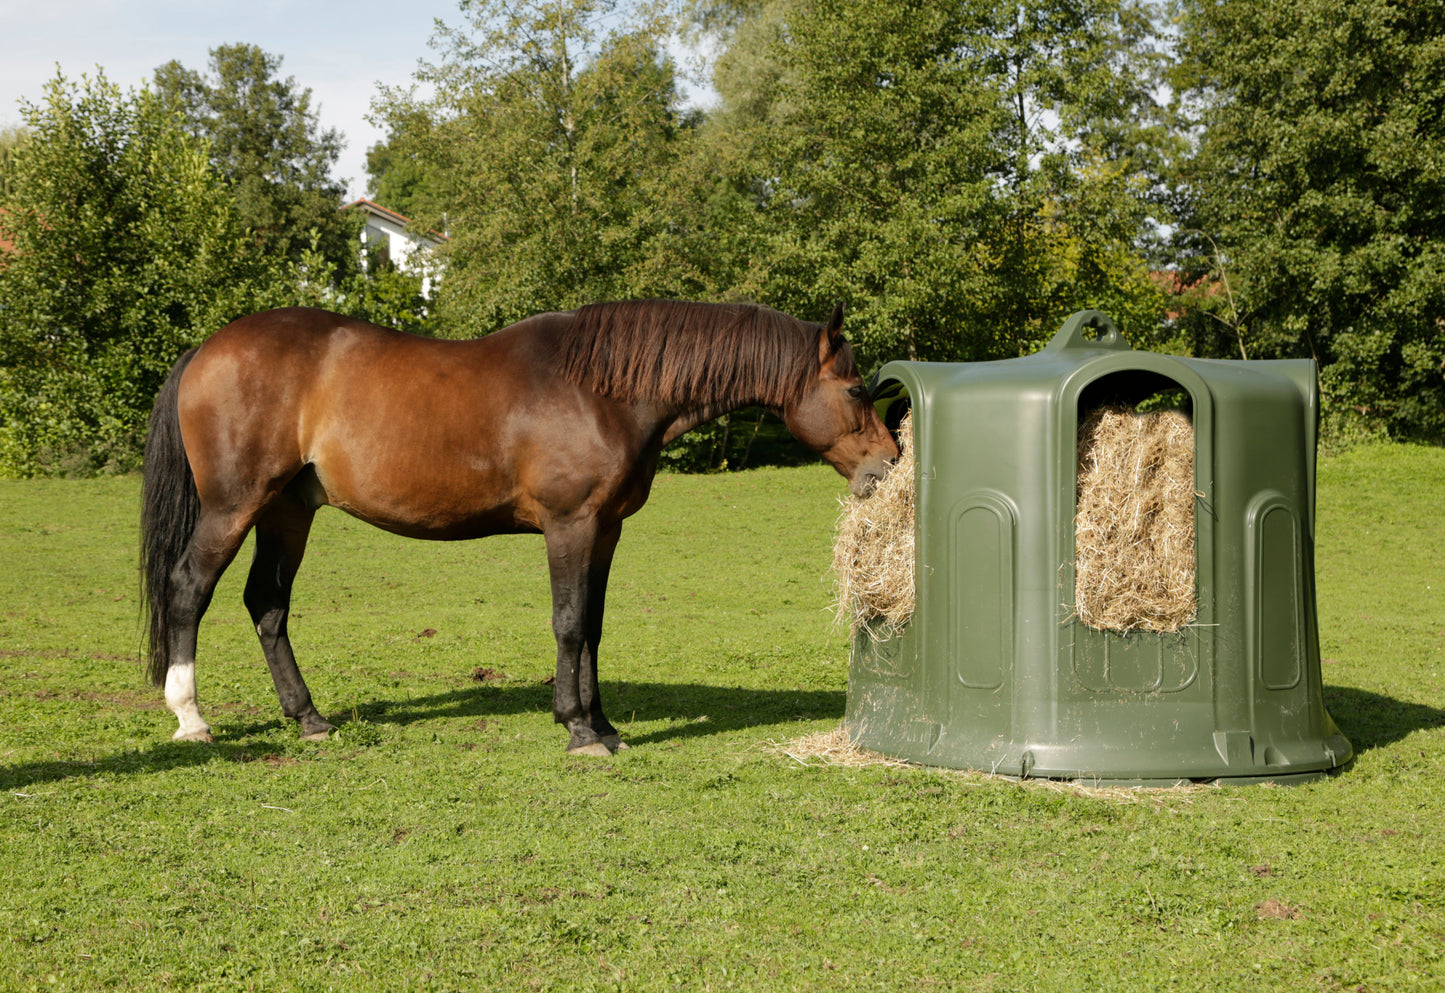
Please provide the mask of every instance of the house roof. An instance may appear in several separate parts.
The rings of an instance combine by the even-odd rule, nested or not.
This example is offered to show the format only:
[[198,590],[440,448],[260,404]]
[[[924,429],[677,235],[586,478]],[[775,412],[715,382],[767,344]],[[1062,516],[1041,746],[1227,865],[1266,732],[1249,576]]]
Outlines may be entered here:
[[[410,219],[399,213],[384,207],[366,198],[361,198],[347,205],[342,209],[359,210],[365,213],[390,222],[404,228],[410,227],[413,223]],[[416,237],[438,243],[448,240],[445,235],[433,232],[429,232]]]
[[1166,320],[1172,321],[1183,315],[1188,307],[1198,307],[1202,301],[1208,301],[1228,291],[1226,285],[1215,279],[1211,273],[1203,274],[1191,280],[1181,271],[1174,269],[1150,271],[1149,278],[1166,296],[1178,299],[1188,297],[1183,307],[1167,309],[1165,314]]

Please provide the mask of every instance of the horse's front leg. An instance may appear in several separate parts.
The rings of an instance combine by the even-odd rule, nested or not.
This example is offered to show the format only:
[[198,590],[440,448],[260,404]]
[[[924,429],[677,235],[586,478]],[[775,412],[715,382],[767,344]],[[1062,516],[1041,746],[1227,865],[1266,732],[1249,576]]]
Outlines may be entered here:
[[553,627],[558,647],[553,706],[554,719],[569,731],[568,752],[574,754],[605,756],[625,746],[602,710],[597,672],[597,653],[600,640],[608,574],[621,526],[600,527],[589,521],[584,524],[548,529],[546,537],[553,604]]

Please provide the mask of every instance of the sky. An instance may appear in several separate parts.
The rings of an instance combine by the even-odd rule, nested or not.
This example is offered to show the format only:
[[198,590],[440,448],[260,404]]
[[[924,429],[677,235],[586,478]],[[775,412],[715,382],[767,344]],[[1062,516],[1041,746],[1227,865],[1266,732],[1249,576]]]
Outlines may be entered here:
[[310,88],[322,127],[340,130],[347,144],[332,175],[348,180],[352,199],[364,195],[366,149],[386,136],[364,119],[379,85],[408,85],[419,61],[434,56],[428,45],[437,18],[457,27],[464,21],[454,0],[115,0],[0,0],[0,129],[22,123],[19,101],[41,102],[44,84],[55,76],[58,67],[73,81],[101,66],[109,80],[127,90],[149,81],[156,68],[173,59],[196,71],[208,72],[210,50],[222,44],[247,43],[284,58],[278,75],[294,77],[300,88]]

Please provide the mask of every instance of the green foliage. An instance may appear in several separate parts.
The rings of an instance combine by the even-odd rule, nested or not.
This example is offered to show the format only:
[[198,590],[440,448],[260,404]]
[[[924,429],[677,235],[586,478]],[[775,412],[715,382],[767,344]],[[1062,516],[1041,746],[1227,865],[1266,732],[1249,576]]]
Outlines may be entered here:
[[305,306],[321,308],[380,325],[420,334],[430,334],[433,324],[426,299],[422,293],[422,277],[399,269],[388,261],[373,260],[373,264],[343,272],[320,251],[316,233],[312,231],[312,243],[302,252],[298,266],[287,270],[291,278],[276,283],[266,301],[266,307]]
[[22,105],[28,137],[8,158],[0,221],[15,250],[0,263],[0,475],[124,470],[135,466],[150,401],[178,355],[231,318],[252,308],[278,277],[274,266],[256,253],[240,225],[229,191],[209,168],[206,144],[187,135],[160,99],[145,90],[124,95],[102,75],[75,83],[59,75],[47,84],[43,103]]
[[438,206],[440,191],[423,151],[427,146],[432,121],[424,109],[406,106],[413,96],[409,93],[393,93],[387,106],[390,137],[367,150],[366,165],[369,178],[368,195],[373,201],[410,219],[426,216],[439,216],[446,211]]
[[[1068,313],[1085,305],[1108,306],[1142,331],[1156,323],[1161,301],[1136,246],[1146,228],[1150,187],[1136,151],[1149,131],[1131,121],[1154,113],[1147,91],[1154,60],[1137,51],[1153,28],[1136,3],[848,2],[777,0],[734,6],[716,76],[724,107],[711,124],[724,132],[714,140],[744,147],[736,167],[759,215],[741,283],[746,292],[802,313],[820,312],[838,298],[851,304],[850,335],[873,361],[900,356],[942,359],[1007,357],[1029,351]],[[718,4],[704,10],[704,20],[719,21]]]
[[[147,90],[123,94],[102,76],[76,84],[59,75],[47,87],[43,104],[26,106],[24,140],[6,138],[0,230],[15,246],[0,262],[0,475],[77,474],[124,471],[138,465],[147,415],[156,392],[178,355],[238,316],[275,306],[316,305],[386,325],[422,332],[429,324],[419,278],[384,265],[362,270],[355,241],[336,241],[357,225],[315,180],[335,152],[316,151],[309,163],[259,160],[239,144],[222,153],[193,132],[243,130],[237,103],[224,104],[225,114],[206,118],[224,85],[190,79],[173,65],[161,73],[176,86],[165,97]],[[217,49],[221,78],[254,95],[252,116],[278,117],[293,140],[315,122],[293,85],[234,80],[236,59],[266,74],[275,66],[256,50]],[[287,225],[324,219],[326,228],[255,231],[259,199],[247,201],[247,189],[274,192],[270,210],[311,205],[288,215]],[[239,183],[217,172],[222,166],[245,174]],[[272,148],[281,138],[252,135],[252,140]],[[203,103],[183,106],[178,92]],[[256,183],[273,175],[285,178],[270,185]]]
[[[156,70],[154,94],[121,96],[101,80],[78,89],[59,77],[19,130],[0,137],[0,225],[17,246],[0,275],[0,474],[120,469],[133,464],[148,398],[180,349],[244,311],[306,303],[412,330],[476,336],[534,313],[612,297],[747,299],[820,320],[841,300],[865,366],[897,357],[980,360],[1028,353],[1081,307],[1106,310],[1137,345],[1221,357],[1311,356],[1320,362],[1326,434],[1334,444],[1380,436],[1445,439],[1445,11],[1438,4],[1372,0],[1174,0],[687,0],[679,5],[657,0],[466,0],[461,26],[439,29],[436,58],[408,88],[385,89],[374,110],[390,133],[367,157],[373,196],[426,229],[448,232],[439,299],[423,302],[417,278],[384,266],[363,270],[353,241],[359,218],[336,209],[343,187],[331,177],[341,136],[320,126],[309,91],[278,75],[282,60],[251,45],[217,46],[205,74],[172,62]],[[705,112],[684,107],[669,46],[680,31],[705,44],[721,103]],[[717,423],[678,442],[663,458],[673,467],[737,465],[747,450],[738,423]],[[1156,105],[1168,69],[1173,117]]]
[[11,127],[0,130],[0,200],[9,195],[13,184],[11,159],[25,139],[26,133],[22,128]]
[[1325,701],[1358,755],[1342,774],[1305,786],[1096,791],[913,768],[830,768],[794,747],[802,735],[836,728],[845,707],[847,640],[828,627],[826,571],[841,479],[824,467],[658,478],[650,504],[626,526],[613,571],[601,658],[604,703],[633,747],[602,761],[569,758],[549,711],[553,653],[542,540],[531,535],[454,544],[402,541],[323,508],[299,579],[290,629],[318,704],[342,732],[327,743],[304,742],[280,711],[242,596],[246,554],[226,573],[202,630],[199,687],[218,740],[210,747],[167,740],[175,723],[135,663],[135,478],[0,482],[0,859],[19,870],[0,892],[2,986],[20,993],[42,990],[463,990],[1034,991],[1038,993],[1438,991],[1444,929],[1445,638],[1439,636],[1445,552],[1435,481],[1445,476],[1445,450],[1394,444],[1321,459],[1316,550]]
[[692,19],[721,49],[714,76],[723,104],[703,122],[680,111],[672,64],[660,44],[674,25],[648,7],[621,26],[605,19],[606,5],[578,0],[563,4],[468,4],[469,29],[443,32],[441,60],[418,76],[439,93],[432,104],[393,90],[378,109],[392,136],[373,152],[374,185],[450,234],[441,314],[454,333],[485,331],[536,311],[625,296],[672,295],[755,299],[804,316],[825,314],[840,299],[851,308],[850,335],[867,357],[994,358],[1030,351],[1069,312],[1085,305],[1109,308],[1139,338],[1158,323],[1162,302],[1139,248],[1151,211],[1150,140],[1163,139],[1148,88],[1156,73],[1152,21],[1134,0],[1025,4],[799,0],[693,5]]
[[665,470],[688,472],[704,472],[738,470],[759,466],[789,466],[815,461],[816,455],[790,435],[779,417],[755,407],[736,411],[704,424],[672,442],[660,453],[659,466]]
[[[1250,357],[1305,356],[1319,360],[1327,413],[1338,420],[1352,411],[1400,436],[1445,439],[1445,253],[1439,235],[1445,228],[1445,9],[1438,4],[1363,0],[1287,0],[1269,4],[1185,1],[1177,86],[1200,137],[1197,151],[1181,170],[1192,213],[1188,224],[1208,234],[1222,250],[1239,303],[1230,323]],[[1201,252],[1192,272],[1218,271],[1217,261]]]
[[[422,106],[408,93],[391,92],[378,111],[393,126],[387,156],[423,161],[436,194],[411,204],[430,211],[413,217],[421,226],[447,230],[446,271],[438,301],[439,320],[457,334],[484,333],[539,311],[573,307],[592,300],[651,295],[696,296],[697,282],[671,263],[668,214],[660,209],[693,128],[680,108],[672,64],[665,53],[666,22],[641,9],[625,24],[614,19],[611,5],[590,0],[509,3],[489,0],[465,5],[467,25],[441,33],[442,59],[420,75],[436,89],[435,101]],[[418,127],[419,114],[431,123]]]
[[188,132],[209,142],[212,164],[231,183],[242,225],[254,232],[265,251],[299,263],[304,250],[318,251],[344,272],[355,269],[355,239],[359,229],[355,217],[336,210],[345,192],[345,183],[330,176],[343,144],[339,131],[321,128],[317,112],[311,105],[311,90],[299,88],[294,77],[278,78],[282,60],[253,45],[232,44],[210,50],[210,74],[203,75],[173,60],[155,71],[155,89],[180,114]]

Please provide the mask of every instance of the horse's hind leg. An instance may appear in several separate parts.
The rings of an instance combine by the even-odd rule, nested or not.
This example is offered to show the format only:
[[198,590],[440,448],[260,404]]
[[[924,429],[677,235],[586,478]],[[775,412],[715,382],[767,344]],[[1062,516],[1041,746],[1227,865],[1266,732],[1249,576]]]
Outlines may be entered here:
[[255,554],[244,593],[244,601],[254,623],[279,697],[283,715],[299,721],[303,738],[324,739],[335,728],[318,713],[296,663],[287,631],[292,584],[302,559],[314,513],[297,495],[288,490],[257,520],[255,527]]
[[211,741],[210,728],[200,714],[196,689],[195,662],[199,623],[209,604],[218,580],[235,555],[247,531],[246,524],[233,518],[203,511],[185,551],[169,576],[167,647],[168,667],[165,674],[165,698],[168,707],[178,719],[179,726],[173,737],[178,740]]

